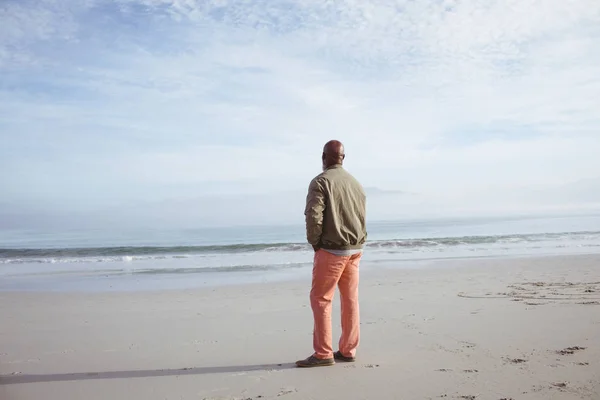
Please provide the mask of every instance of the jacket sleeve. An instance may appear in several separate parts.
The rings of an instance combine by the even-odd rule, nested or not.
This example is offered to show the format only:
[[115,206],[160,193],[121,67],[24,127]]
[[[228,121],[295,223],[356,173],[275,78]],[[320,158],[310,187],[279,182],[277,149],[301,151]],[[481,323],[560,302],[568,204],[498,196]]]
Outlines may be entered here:
[[318,245],[321,239],[323,223],[323,216],[326,204],[325,201],[325,195],[322,183],[318,180],[314,179],[309,186],[306,202],[305,214],[306,228],[306,234],[308,243],[314,246]]

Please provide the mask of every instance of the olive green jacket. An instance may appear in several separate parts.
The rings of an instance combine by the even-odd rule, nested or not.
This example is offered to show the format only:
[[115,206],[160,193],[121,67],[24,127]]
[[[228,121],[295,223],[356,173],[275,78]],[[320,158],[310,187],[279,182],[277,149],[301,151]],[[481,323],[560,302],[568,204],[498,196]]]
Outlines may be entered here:
[[336,165],[327,169],[311,181],[309,186],[305,209],[306,233],[308,243],[319,248],[337,250],[343,250],[362,249],[367,237],[366,224],[366,196],[363,188],[357,180],[340,165]]

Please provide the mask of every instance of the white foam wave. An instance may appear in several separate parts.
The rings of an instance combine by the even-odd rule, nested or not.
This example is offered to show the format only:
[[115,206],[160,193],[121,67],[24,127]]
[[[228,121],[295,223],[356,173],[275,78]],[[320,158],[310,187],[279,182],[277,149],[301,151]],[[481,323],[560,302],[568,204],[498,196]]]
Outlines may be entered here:
[[[368,242],[364,253],[373,259],[385,257],[402,256],[402,254],[455,253],[465,252],[472,253],[483,253],[495,250],[524,253],[530,252],[538,253],[544,249],[551,251],[552,249],[579,248],[595,249],[600,247],[600,233],[587,232],[562,234],[520,235],[496,237],[490,236],[429,239],[405,239]],[[65,257],[31,257],[0,258],[0,264],[91,264],[138,263],[146,261],[164,261],[173,262],[189,260],[188,262],[215,265],[228,265],[230,260],[239,260],[243,259],[246,264],[250,259],[254,263],[280,263],[284,260],[298,260],[305,259],[313,250],[303,244],[292,244],[282,246],[271,246],[258,251],[251,250],[244,252],[227,253],[171,254],[116,255]]]

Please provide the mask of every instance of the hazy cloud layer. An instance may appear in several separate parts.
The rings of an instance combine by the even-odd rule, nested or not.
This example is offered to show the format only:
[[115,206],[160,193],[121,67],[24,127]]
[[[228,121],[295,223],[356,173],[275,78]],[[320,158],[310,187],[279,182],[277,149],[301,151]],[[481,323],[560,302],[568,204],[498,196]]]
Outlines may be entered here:
[[[544,204],[553,209],[574,209],[599,203],[600,135],[600,2],[593,0],[550,1],[356,1],[98,0],[5,0],[0,7],[0,184],[5,214],[18,215],[119,212],[149,204],[148,216],[160,213],[165,202],[183,202],[175,208],[182,215],[194,213],[199,221],[265,221],[270,218],[255,210],[266,201],[279,201],[277,220],[301,220],[303,196],[309,180],[319,171],[321,145],[333,137],[344,141],[348,152],[347,167],[368,187],[411,193],[411,198],[400,193],[373,200],[370,214],[383,218],[443,212],[512,212]],[[243,200],[247,210],[238,218],[229,205]]]

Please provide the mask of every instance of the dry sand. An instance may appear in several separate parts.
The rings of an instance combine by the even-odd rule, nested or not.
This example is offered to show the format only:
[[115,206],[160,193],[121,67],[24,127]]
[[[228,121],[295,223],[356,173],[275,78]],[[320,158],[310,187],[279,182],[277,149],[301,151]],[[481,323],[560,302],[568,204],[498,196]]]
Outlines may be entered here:
[[[501,260],[442,261],[412,269],[375,269],[362,274],[361,288],[362,340],[356,363],[316,369],[295,369],[292,362],[311,353],[312,316],[308,302],[309,275],[301,282],[165,292],[99,293],[0,293],[0,400],[47,399],[276,399],[466,399],[489,400],[512,399],[600,399],[600,255]],[[337,300],[334,306],[334,334],[339,334]]]

